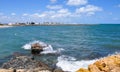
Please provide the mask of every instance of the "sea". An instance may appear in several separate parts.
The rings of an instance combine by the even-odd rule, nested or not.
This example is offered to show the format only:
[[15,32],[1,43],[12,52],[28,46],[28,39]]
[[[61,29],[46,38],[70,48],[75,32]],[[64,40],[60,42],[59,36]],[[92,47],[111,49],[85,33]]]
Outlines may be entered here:
[[16,53],[20,53],[25,55],[32,56],[31,53],[30,48],[31,50],[31,45],[35,43],[39,43],[44,45],[48,45],[48,46],[40,55],[36,56],[35,57],[36,60],[39,60],[51,66],[52,67],[56,67],[60,68],[65,71],[72,72],[74,72],[80,68],[87,68],[89,64],[91,64],[95,62],[97,60],[103,57],[118,53],[120,53],[120,24],[95,24],[91,25],[75,25],[51,26],[18,26],[14,27],[0,28],[0,65],[1,65],[5,62],[9,61],[14,54]]

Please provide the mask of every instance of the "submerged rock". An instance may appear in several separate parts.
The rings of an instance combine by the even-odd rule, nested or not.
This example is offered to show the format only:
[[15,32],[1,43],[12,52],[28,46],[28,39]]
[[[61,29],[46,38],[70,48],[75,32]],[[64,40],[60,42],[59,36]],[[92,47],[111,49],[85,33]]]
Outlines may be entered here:
[[84,69],[82,68],[77,71],[78,72],[120,72],[120,54],[116,55],[114,55],[103,58],[97,61],[93,64],[89,65],[88,69]]
[[[49,67],[47,67],[49,66],[39,61],[33,60],[29,57],[25,56],[20,56],[15,58],[14,58],[7,62],[3,64],[1,68],[6,69],[14,69],[18,72],[37,72],[45,70],[47,70],[47,72],[51,72],[52,69]],[[1,71],[0,70],[0,72],[1,72]]]

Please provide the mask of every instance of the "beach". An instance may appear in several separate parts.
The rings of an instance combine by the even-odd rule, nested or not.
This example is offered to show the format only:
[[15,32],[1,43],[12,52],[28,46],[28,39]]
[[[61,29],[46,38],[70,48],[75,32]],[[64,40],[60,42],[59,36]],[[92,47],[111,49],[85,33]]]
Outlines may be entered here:
[[12,27],[14,26],[2,25],[4,26],[0,26],[0,28],[3,28]]

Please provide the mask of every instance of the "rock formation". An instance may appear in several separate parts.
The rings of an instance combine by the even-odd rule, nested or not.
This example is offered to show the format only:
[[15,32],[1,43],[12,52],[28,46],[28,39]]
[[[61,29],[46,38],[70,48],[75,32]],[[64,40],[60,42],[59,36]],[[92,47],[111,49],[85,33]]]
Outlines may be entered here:
[[85,69],[81,68],[77,71],[75,72],[120,72],[120,54],[116,55],[114,55],[103,58],[95,62],[95,63],[88,66],[88,69]]
[[0,70],[0,72],[42,72],[40,71],[45,72],[52,72],[52,69],[45,64],[39,61],[33,60],[29,57],[25,56],[21,56],[14,58],[7,62],[3,64]]
[[40,54],[41,50],[42,52],[44,47],[38,43],[34,43],[36,44],[32,44],[31,49],[31,53],[34,54]]

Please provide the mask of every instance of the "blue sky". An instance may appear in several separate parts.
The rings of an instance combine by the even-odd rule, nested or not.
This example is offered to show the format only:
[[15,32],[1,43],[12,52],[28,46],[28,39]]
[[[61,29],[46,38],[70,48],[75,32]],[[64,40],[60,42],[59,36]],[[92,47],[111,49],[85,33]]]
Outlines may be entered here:
[[29,21],[38,22],[47,22],[45,21],[52,22],[71,23],[89,24],[93,24],[108,23],[120,23],[120,0],[0,0],[0,22],[2,23],[6,23],[23,22],[31,22]]

